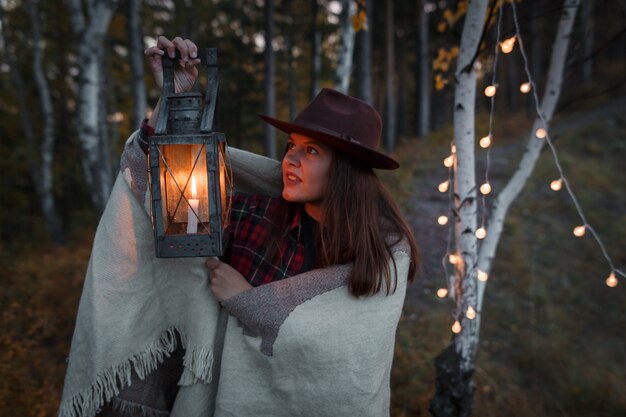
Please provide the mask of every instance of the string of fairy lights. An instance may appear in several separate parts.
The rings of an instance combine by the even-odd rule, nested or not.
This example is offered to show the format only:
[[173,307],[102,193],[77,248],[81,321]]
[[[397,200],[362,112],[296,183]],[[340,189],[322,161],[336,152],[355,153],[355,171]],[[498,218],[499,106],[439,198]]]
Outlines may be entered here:
[[[555,192],[560,191],[564,186],[578,213],[581,223],[573,228],[573,234],[577,237],[582,237],[588,232],[593,236],[610,268],[610,272],[605,281],[606,285],[614,289],[618,284],[617,275],[626,278],[626,273],[616,267],[608,253],[604,244],[596,231],[588,222],[580,204],[573,191],[563,170],[555,147],[548,131],[548,124],[540,110],[540,103],[536,87],[529,70],[528,59],[522,40],[515,2],[510,2],[513,13],[515,35],[501,41],[502,14],[504,1],[500,0],[496,29],[496,39],[493,63],[491,84],[485,88],[484,94],[491,99],[488,128],[488,133],[479,140],[479,146],[486,150],[486,163],[483,182],[480,187],[482,211],[480,225],[475,231],[476,238],[482,241],[487,235],[485,221],[488,213],[486,200],[492,189],[489,179],[490,161],[490,153],[493,142],[493,135],[492,131],[495,105],[495,100],[498,84],[496,79],[499,53],[507,54],[513,51],[517,42],[524,64],[524,70],[528,81],[520,84],[520,91],[523,95],[532,92],[533,104],[542,126],[535,130],[535,136],[537,140],[545,140],[551,151],[555,165],[560,176],[550,182],[550,188]],[[443,160],[443,164],[448,170],[448,178],[437,186],[440,193],[448,193],[450,212],[454,213],[454,189],[453,185],[456,161],[456,146],[451,142],[451,154]],[[446,279],[450,278],[449,265],[457,267],[462,264],[462,257],[451,251],[454,227],[454,222],[448,226],[447,248],[442,260],[442,265]],[[437,294],[441,299],[449,295],[448,287],[455,288],[446,282],[446,286],[438,289]],[[476,316],[476,309],[471,305],[466,308],[465,316],[472,321]],[[476,267],[476,276],[478,280],[484,282],[488,280],[488,274]],[[442,226],[448,225],[450,219],[448,215],[440,215],[437,220],[438,224]],[[462,329],[460,322],[457,318],[451,329],[455,333],[459,333]],[[457,312],[453,312],[454,318],[458,317]]]

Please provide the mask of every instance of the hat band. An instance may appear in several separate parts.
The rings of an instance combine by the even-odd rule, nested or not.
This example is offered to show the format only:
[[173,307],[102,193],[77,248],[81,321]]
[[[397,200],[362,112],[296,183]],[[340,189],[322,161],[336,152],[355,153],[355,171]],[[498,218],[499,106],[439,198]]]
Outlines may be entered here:
[[345,133],[335,131],[313,123],[307,121],[302,119],[296,119],[293,123],[303,127],[336,137],[353,143],[360,144],[360,142],[349,135]]

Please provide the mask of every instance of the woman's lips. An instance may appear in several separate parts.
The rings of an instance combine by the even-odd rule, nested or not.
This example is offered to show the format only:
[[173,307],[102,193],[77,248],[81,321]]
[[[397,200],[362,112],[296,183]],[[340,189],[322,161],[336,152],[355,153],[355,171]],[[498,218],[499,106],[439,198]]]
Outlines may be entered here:
[[284,176],[286,182],[291,183],[297,183],[302,182],[301,178],[294,174],[290,172],[286,172]]

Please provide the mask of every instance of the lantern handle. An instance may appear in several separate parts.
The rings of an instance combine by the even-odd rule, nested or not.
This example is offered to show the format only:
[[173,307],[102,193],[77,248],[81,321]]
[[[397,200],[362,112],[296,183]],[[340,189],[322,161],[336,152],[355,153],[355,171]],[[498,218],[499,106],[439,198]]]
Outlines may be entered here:
[[206,66],[208,75],[207,80],[207,89],[204,98],[204,103],[201,121],[200,129],[202,133],[207,133],[217,131],[217,119],[216,114],[218,110],[217,102],[218,98],[218,63],[217,48],[206,48],[201,51],[201,55],[200,57],[202,64]]
[[[207,67],[208,77],[207,89],[205,96],[200,128],[202,133],[208,133],[216,130],[216,118],[218,91],[218,77],[217,54],[217,48],[204,48],[199,51],[200,64]],[[167,124],[167,117],[169,110],[169,102],[168,98],[175,95],[174,76],[174,66],[181,58],[180,52],[176,49],[174,58],[170,58],[166,52],[162,57],[163,81],[163,88],[157,123],[155,130],[155,134],[166,134]]]

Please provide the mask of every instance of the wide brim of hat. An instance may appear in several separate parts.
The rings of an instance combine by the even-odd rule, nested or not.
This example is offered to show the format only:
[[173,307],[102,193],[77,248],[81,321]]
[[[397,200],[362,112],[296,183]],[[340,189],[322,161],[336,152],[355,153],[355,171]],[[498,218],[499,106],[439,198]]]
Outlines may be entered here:
[[382,153],[367,147],[363,146],[356,142],[352,142],[335,136],[296,124],[280,120],[264,115],[259,114],[259,117],[271,125],[288,134],[295,133],[323,142],[339,149],[355,157],[356,162],[365,164],[373,168],[387,170],[393,170],[399,168],[399,163],[390,157]]

